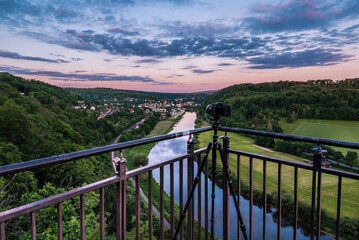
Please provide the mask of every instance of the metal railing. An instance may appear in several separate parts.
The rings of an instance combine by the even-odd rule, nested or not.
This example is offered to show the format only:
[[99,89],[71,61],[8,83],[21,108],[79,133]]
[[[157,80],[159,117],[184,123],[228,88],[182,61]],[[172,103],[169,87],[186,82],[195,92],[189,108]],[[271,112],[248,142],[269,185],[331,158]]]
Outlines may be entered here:
[[[125,161],[117,161],[116,166],[116,176],[112,177],[47,198],[0,213],[0,240],[6,239],[6,222],[29,213],[31,222],[31,238],[36,240],[36,211],[53,205],[57,205],[57,239],[63,239],[63,233],[62,202],[80,196],[80,239],[85,239],[85,194],[96,190],[100,192],[99,220],[100,226],[100,239],[105,239],[105,187],[116,184],[116,233],[117,239],[126,239],[126,186],[128,178],[135,178],[136,220],[136,239],[140,239],[140,174],[148,174],[148,208],[149,240],[153,235],[153,221],[152,170],[160,169],[159,185],[160,197],[159,203],[160,239],[165,239],[164,208],[164,166],[170,166],[170,220],[170,235],[174,235],[175,220],[174,215],[181,213],[183,209],[184,183],[183,161],[187,160],[187,191],[189,192],[193,182],[195,160],[201,162],[201,156],[206,149],[194,150],[194,141],[187,141],[187,154],[155,164],[127,171]],[[249,158],[249,238],[253,240],[253,159],[263,160],[263,239],[266,239],[267,187],[267,162],[278,164],[277,187],[278,192],[277,203],[277,239],[281,239],[282,207],[282,166],[289,166],[293,168],[294,180],[294,202],[293,239],[297,239],[298,217],[298,169],[304,169],[312,172],[312,185],[310,230],[311,240],[315,237],[319,240],[321,231],[321,197],[322,173],[338,176],[337,205],[336,230],[336,239],[340,239],[340,227],[342,184],[344,178],[359,180],[359,174],[330,169],[321,168],[321,155],[314,153],[314,164],[310,165],[231,149],[229,139],[225,137],[224,151],[229,162],[229,154],[237,155],[237,178],[238,194],[241,193],[240,175],[241,155]],[[132,147],[200,133],[213,130],[212,126],[188,131],[170,134],[122,143],[51,157],[0,167],[0,177],[11,174],[70,161]],[[197,231],[197,239],[201,239],[203,232],[205,240],[209,238],[208,229],[208,168],[207,163],[204,170],[205,179],[204,186],[199,181],[197,207],[192,199],[187,216],[187,239],[194,239]],[[220,127],[221,132],[241,133],[256,136],[264,136],[290,140],[307,142],[355,149],[359,149],[359,144],[355,143],[266,132],[244,129]],[[224,188],[223,195],[223,236],[229,237],[229,191]],[[179,213],[174,213],[174,182],[174,163],[179,163]],[[202,227],[202,202],[204,206],[204,227]],[[183,227],[178,238],[183,239],[185,235]],[[197,210],[197,229],[195,229],[195,207]],[[204,199],[201,198],[202,187],[204,187]],[[238,222],[238,231],[237,238],[240,239]],[[237,201],[240,205],[240,197]]]

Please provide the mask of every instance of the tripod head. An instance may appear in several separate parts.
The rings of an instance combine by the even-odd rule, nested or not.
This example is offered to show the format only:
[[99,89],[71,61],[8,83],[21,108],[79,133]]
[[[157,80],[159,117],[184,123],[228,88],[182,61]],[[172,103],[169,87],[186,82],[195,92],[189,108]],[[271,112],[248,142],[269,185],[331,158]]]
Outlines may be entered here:
[[215,131],[215,136],[217,133],[217,131],[219,127],[219,118],[222,116],[226,117],[230,117],[231,113],[231,109],[230,105],[227,105],[220,102],[216,102],[218,103],[207,105],[206,110],[209,115],[213,117],[214,122],[212,126],[213,127]]

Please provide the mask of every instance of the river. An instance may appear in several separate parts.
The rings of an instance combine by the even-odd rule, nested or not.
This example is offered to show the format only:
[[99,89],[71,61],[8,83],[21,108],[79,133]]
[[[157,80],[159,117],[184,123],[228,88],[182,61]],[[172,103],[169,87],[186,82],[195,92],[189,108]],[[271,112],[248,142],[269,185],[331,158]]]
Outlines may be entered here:
[[[151,150],[149,154],[149,164],[157,163],[186,153],[188,136],[177,138],[164,141],[157,143]],[[223,195],[222,189],[215,185],[215,191],[216,195],[215,202],[215,225],[215,235],[220,238],[223,236],[223,229],[222,225],[223,219],[222,211]],[[263,210],[257,206],[253,206],[253,235],[253,239],[262,239],[263,231],[262,233]],[[194,122],[196,118],[196,114],[192,112],[186,112],[182,119],[176,124],[171,133],[184,131],[194,129]],[[277,239],[277,223],[275,222],[271,213],[266,213],[267,227],[267,239]],[[247,228],[247,234],[249,229],[249,201],[241,197],[241,213]],[[174,163],[174,190],[175,194],[174,197],[175,202],[179,204],[179,163]],[[164,189],[169,195],[170,191],[170,170],[168,165],[164,169]],[[230,222],[233,226],[237,226],[237,217],[232,197],[230,198]],[[183,186],[184,198],[184,205],[187,199],[187,179],[186,175],[187,171],[187,160],[183,161],[184,182]],[[281,235],[282,239],[292,239],[293,233],[293,227],[281,227]],[[209,219],[211,215],[211,202],[210,193],[212,186],[212,182],[208,179],[209,199]],[[235,227],[230,227],[230,235],[231,239],[237,239],[237,228]],[[304,235],[302,230],[298,228],[297,235],[297,239],[309,239],[310,237]],[[204,200],[204,183],[205,179],[204,174],[201,175],[202,193],[201,199]],[[157,169],[153,171],[153,176],[158,183],[160,179],[159,170]],[[204,226],[204,205],[202,202],[202,218],[202,226]],[[194,196],[196,207],[198,193],[196,189]],[[321,236],[321,239],[334,239],[328,236]],[[197,164],[194,162],[195,176],[197,172]],[[195,219],[197,219],[197,208],[195,207]],[[210,221],[208,218],[208,225],[210,230]],[[275,209],[271,209],[271,212],[275,212]]]

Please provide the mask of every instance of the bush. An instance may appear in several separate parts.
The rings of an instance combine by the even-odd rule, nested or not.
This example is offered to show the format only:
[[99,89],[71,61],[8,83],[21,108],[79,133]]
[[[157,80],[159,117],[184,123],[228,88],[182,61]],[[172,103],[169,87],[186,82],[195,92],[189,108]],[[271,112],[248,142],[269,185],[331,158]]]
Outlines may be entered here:
[[136,154],[133,158],[134,164],[137,166],[144,166],[148,164],[148,159],[147,155],[143,154]]

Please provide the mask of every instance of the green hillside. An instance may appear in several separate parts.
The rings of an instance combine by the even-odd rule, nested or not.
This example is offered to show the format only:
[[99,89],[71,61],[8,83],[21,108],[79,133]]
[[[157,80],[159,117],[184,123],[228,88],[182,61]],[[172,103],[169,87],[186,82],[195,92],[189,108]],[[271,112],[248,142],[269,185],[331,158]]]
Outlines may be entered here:
[[[131,114],[128,109],[124,109],[104,118],[97,120],[101,111],[96,110],[74,109],[73,105],[78,105],[78,96],[62,89],[39,81],[28,80],[5,73],[0,73],[0,166],[66,153],[73,152],[113,143],[113,139],[121,132],[140,120],[145,116],[142,110],[136,108],[135,113]],[[31,171],[0,177],[0,212],[9,209],[61,193],[76,187],[103,179],[114,175],[111,160],[108,154],[101,155]],[[63,202],[64,216],[64,239],[79,239],[79,200],[75,199]],[[90,239],[99,239],[98,207],[99,199],[99,193],[93,192],[86,195],[86,236]],[[56,205],[37,212],[37,220],[42,224],[37,227],[38,239],[55,239],[57,230],[56,219]],[[6,235],[8,239],[17,239],[21,236],[25,239],[31,238],[28,223],[28,216],[25,215],[6,225],[7,231]],[[126,133],[127,140],[131,140],[149,133],[158,120],[158,116],[155,114],[137,129]],[[106,211],[113,212],[115,191],[109,187],[106,191]],[[108,235],[114,234],[115,228],[111,225],[115,216],[106,212]],[[135,200],[129,196],[128,202],[133,205]],[[129,214],[134,214],[134,210],[128,209]],[[127,224],[131,225],[131,218]],[[128,191],[132,191],[130,185]]]

